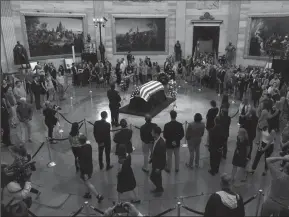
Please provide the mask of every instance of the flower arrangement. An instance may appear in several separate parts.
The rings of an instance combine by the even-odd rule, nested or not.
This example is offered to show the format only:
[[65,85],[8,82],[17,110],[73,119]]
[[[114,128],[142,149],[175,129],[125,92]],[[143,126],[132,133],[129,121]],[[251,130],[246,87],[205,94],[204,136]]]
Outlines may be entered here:
[[172,98],[176,99],[177,95],[177,85],[176,81],[172,80],[171,79],[168,83],[168,89],[169,93]]

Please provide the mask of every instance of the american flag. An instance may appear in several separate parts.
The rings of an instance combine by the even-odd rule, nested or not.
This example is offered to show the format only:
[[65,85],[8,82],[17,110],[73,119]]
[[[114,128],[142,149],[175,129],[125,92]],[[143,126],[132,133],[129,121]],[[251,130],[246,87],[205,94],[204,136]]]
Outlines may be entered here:
[[155,81],[151,81],[147,83],[146,83],[141,86],[136,87],[133,92],[130,99],[134,98],[135,97],[140,97],[144,99],[146,101],[150,100],[149,99],[152,95],[160,90],[163,90],[164,88],[164,87],[161,82]]

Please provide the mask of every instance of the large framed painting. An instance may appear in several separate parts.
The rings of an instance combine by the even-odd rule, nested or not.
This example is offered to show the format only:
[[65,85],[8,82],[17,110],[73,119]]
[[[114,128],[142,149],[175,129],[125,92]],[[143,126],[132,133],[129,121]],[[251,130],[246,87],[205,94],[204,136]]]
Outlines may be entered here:
[[72,53],[72,45],[74,45],[76,55],[80,55],[84,47],[84,38],[86,38],[86,33],[87,33],[85,25],[86,21],[85,20],[85,14],[38,14],[26,13],[22,14],[23,32],[25,38],[26,48],[28,48],[28,52],[30,59],[56,58],[60,58],[71,57]]
[[257,59],[268,59],[272,53],[272,45],[280,47],[273,48],[278,50],[282,49],[283,41],[288,34],[289,33],[288,29],[289,23],[289,14],[272,14],[260,15],[257,14],[253,15],[249,15],[248,19],[246,40],[245,47],[244,58]]
[[167,31],[167,17],[162,16],[147,16],[128,15],[124,16],[113,16],[113,26],[112,24],[114,52],[116,54],[121,54],[126,53],[130,51],[135,54],[166,54],[168,50]]

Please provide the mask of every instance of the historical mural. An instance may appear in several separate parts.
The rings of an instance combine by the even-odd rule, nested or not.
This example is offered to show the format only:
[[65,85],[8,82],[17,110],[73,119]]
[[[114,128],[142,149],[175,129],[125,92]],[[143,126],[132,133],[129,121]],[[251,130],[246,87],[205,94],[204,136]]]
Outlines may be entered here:
[[63,55],[72,53],[72,46],[74,43],[75,49],[75,53],[81,53],[83,49],[83,18],[73,17],[56,17],[34,16],[25,16],[26,29],[30,54],[31,57],[44,56]]
[[166,18],[115,18],[115,43],[116,41],[115,48],[116,52],[125,52],[129,51],[144,52],[165,52],[166,44]]
[[272,51],[272,48],[277,51],[285,50],[287,46],[288,50],[288,42],[289,28],[288,30],[289,22],[289,16],[287,17],[252,17],[251,20],[248,39],[248,55],[256,57],[266,57],[270,55]]

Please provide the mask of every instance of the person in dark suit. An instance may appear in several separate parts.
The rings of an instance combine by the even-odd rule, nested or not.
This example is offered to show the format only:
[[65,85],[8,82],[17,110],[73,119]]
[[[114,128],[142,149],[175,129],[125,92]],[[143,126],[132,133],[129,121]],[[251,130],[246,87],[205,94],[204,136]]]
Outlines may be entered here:
[[166,149],[165,142],[163,138],[161,138],[161,128],[159,127],[155,127],[152,131],[152,136],[153,136],[155,140],[149,163],[150,162],[152,165],[152,171],[150,177],[151,182],[156,186],[156,189],[151,192],[153,193],[162,193],[164,190],[162,184],[162,171],[165,167],[166,163]]
[[111,122],[112,126],[116,126],[116,128],[119,124],[118,125],[119,114],[119,110],[120,106],[121,98],[119,94],[115,89],[115,84],[111,84],[111,89],[107,91],[107,96],[109,100],[109,106],[111,114]]
[[223,127],[221,124],[221,121],[219,117],[216,117],[215,120],[215,125],[209,132],[209,143],[210,161],[210,165],[211,169],[208,172],[212,175],[214,176],[215,175],[219,172],[219,166],[220,164],[223,151],[223,147],[224,143],[226,137],[224,132]]
[[221,125],[224,130],[224,134],[225,138],[223,146],[223,155],[222,155],[225,160],[227,156],[227,142],[228,142],[230,126],[231,122],[231,118],[228,114],[228,109],[224,107],[224,108],[221,109],[219,116],[221,123]]
[[163,135],[166,141],[167,164],[165,171],[169,173],[171,169],[172,163],[172,155],[174,152],[175,160],[175,172],[178,172],[179,170],[180,152],[179,154],[180,148],[180,142],[184,136],[184,130],[182,125],[180,122],[176,121],[177,113],[176,111],[172,110],[170,113],[171,121],[165,124],[164,129]]
[[126,147],[126,152],[129,154],[131,154],[133,151],[131,140],[132,138],[132,130],[127,128],[127,121],[124,119],[123,118],[120,122],[121,129],[115,134],[114,139],[113,139],[116,144],[116,155],[119,156],[119,148],[122,144],[123,145]]
[[106,122],[107,116],[108,116],[106,111],[102,111],[104,112],[101,112],[101,120],[96,121],[94,124],[94,136],[96,143],[97,141],[98,146],[99,162],[100,170],[102,170],[104,166],[103,163],[103,153],[105,149],[106,161],[106,170],[109,170],[114,167],[111,165],[110,164],[111,141],[110,134],[110,123]]
[[[209,109],[206,116],[207,121],[206,122],[206,128],[209,133],[209,130],[213,128],[215,124],[214,121],[214,120],[218,114],[219,113],[219,109],[217,107],[216,101],[214,100],[213,99],[210,103],[210,104],[212,108]],[[209,137],[208,135],[207,144],[208,146],[209,144]]]
[[78,86],[79,84],[77,72],[77,66],[76,68],[75,63],[72,63],[72,68],[71,69],[73,76],[73,82],[74,86]]
[[153,148],[154,140],[152,134],[152,129],[156,127],[157,126],[156,124],[151,122],[152,121],[152,117],[151,116],[147,114],[145,117],[145,119],[146,123],[140,127],[140,136],[142,143],[142,147],[144,159],[144,165],[143,163],[142,171],[149,173],[148,167],[149,157],[149,153],[151,153]]

